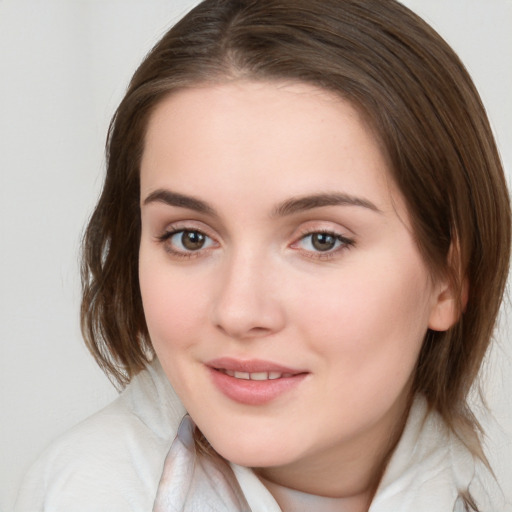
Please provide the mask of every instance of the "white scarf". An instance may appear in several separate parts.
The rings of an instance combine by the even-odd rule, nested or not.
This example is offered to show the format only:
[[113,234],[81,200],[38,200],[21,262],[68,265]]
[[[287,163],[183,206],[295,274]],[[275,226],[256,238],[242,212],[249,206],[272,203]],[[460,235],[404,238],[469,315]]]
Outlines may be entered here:
[[[389,463],[368,512],[464,512],[464,505],[459,493],[469,490],[474,494],[475,466],[474,458],[463,444],[446,426],[437,413],[428,411],[426,400],[422,397],[417,397],[412,406],[405,429]],[[281,512],[279,505],[251,469],[223,462],[220,458],[211,458],[196,454],[193,436],[194,425],[189,416],[185,416],[166,459],[154,506],[153,512]],[[480,496],[472,496],[478,500]]]

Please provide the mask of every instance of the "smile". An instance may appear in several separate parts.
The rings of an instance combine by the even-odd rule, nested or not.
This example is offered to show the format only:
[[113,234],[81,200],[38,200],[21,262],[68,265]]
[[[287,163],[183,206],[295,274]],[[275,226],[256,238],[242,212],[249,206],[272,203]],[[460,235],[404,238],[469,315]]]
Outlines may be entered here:
[[225,397],[237,403],[254,406],[267,404],[287,394],[301,384],[310,372],[286,367],[270,362],[258,360],[243,361],[230,358],[222,358],[206,363],[214,387]]
[[250,380],[261,381],[292,377],[294,375],[290,373],[283,373],[274,371],[268,372],[256,372],[252,373],[246,372],[229,370],[223,369],[217,370],[229,376],[237,379]]

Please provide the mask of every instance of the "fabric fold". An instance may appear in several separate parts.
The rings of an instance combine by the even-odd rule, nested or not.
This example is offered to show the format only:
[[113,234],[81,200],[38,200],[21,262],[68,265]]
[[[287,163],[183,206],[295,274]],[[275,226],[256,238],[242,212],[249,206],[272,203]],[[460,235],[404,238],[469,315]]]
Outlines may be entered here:
[[176,438],[165,460],[164,467],[152,512],[252,512],[229,465],[218,456],[201,455],[196,452],[193,434],[195,426],[190,416],[186,415],[180,424]]
[[[368,512],[429,512],[436,510],[447,512],[463,512],[465,508],[459,492],[471,490],[475,472],[475,461],[467,449],[455,435],[451,433],[437,413],[429,410],[425,398],[417,396],[410,412],[406,427],[389,463],[370,508]],[[193,435],[195,426],[188,414],[181,422],[176,438],[166,458],[153,512],[275,512],[281,510],[270,493],[251,469],[229,464],[219,456],[197,454]],[[477,501],[483,498],[482,493],[477,491]],[[291,494],[297,491],[288,490]]]

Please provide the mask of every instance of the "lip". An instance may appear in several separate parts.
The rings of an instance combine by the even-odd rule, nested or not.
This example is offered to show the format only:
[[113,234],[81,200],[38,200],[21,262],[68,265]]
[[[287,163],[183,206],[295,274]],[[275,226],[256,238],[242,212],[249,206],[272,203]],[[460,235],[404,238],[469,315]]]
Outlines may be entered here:
[[[249,405],[263,405],[272,401],[295,388],[305,379],[309,372],[262,360],[239,360],[231,358],[219,358],[206,363],[212,382],[219,391],[228,398],[238,403]],[[288,376],[275,379],[263,380],[257,380],[239,379],[222,372],[223,370],[252,373],[263,372],[279,372]]]
[[294,376],[302,373],[306,373],[306,370],[300,369],[295,369],[271,362],[257,359],[245,360],[240,360],[228,357],[222,357],[210,361],[205,364],[212,369],[221,369],[235,371],[252,373],[261,372],[277,372],[287,374],[291,374]]

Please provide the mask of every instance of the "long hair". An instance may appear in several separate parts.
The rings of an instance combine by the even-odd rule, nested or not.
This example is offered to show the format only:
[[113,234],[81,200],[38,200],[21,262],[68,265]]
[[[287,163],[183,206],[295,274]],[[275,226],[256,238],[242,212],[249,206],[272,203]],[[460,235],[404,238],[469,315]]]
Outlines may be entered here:
[[482,455],[476,431],[478,425],[466,401],[492,337],[506,281],[510,254],[510,206],[504,175],[488,119],[475,86],[456,54],[430,26],[398,2],[389,0],[206,0],[193,9],[158,42],[137,70],[110,126],[107,145],[107,172],[103,191],[84,237],[82,273],[83,284],[82,329],[88,347],[104,371],[122,387],[154,356],[144,318],[138,280],[138,251],[140,235],[139,169],[148,117],[163,98],[183,88],[231,80],[298,81],[324,88],[351,102],[365,116],[375,132],[390,163],[391,173],[407,204],[417,245],[433,276],[446,276],[462,297],[463,282],[470,284],[467,305],[460,301],[461,319],[447,332],[427,331],[415,372],[413,391],[425,394],[429,404],[477,455]]

